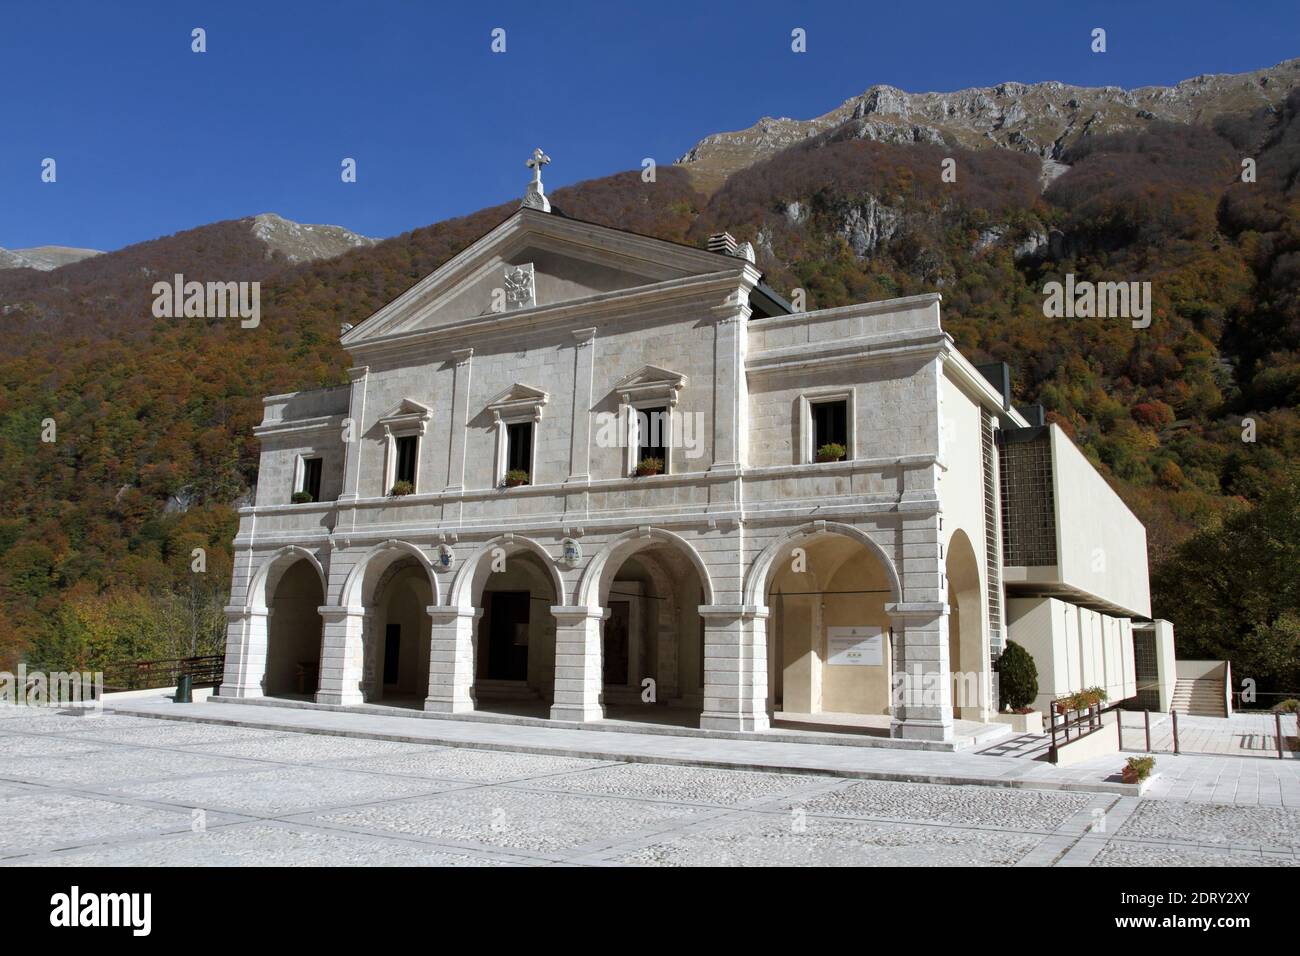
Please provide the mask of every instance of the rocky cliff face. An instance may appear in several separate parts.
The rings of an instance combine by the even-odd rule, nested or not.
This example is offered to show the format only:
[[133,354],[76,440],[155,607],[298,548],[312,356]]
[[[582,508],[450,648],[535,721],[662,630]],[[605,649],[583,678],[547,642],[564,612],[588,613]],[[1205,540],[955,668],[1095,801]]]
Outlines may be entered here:
[[1036,155],[1044,161],[1044,185],[1064,170],[1056,160],[1084,136],[1146,128],[1151,122],[1209,123],[1221,115],[1278,106],[1291,90],[1300,85],[1300,57],[1252,73],[1201,75],[1168,87],[1154,86],[1128,90],[1117,87],[1088,88],[1053,82],[1026,84],[1013,82],[946,93],[910,93],[886,85],[876,85],[824,115],[808,120],[764,117],[747,130],[709,135],[678,160],[702,189],[712,191],[734,173],[801,141],[823,134],[897,144],[918,143],[961,146],[974,149],[998,147]]
[[50,271],[65,265],[103,254],[97,250],[57,246],[41,246],[23,249],[9,250],[0,248],[0,269],[28,268],[40,271]]
[[251,218],[253,235],[268,246],[268,257],[275,252],[281,253],[291,263],[331,258],[357,247],[374,245],[377,240],[353,232],[341,226],[302,224],[284,218],[274,213],[263,213]]

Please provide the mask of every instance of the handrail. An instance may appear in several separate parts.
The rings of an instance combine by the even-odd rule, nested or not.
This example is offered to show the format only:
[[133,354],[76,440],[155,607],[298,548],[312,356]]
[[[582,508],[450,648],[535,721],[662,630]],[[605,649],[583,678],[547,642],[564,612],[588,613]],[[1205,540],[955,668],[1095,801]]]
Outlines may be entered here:
[[105,688],[115,690],[132,690],[157,688],[173,686],[179,683],[180,678],[189,676],[195,685],[219,684],[224,675],[224,654],[127,662],[110,665],[105,672]]
[[[1105,714],[1119,709],[1119,702],[1103,708],[1098,704],[1093,704],[1085,711],[1073,711],[1080,716],[1058,722],[1058,715],[1054,707],[1049,710],[1051,742],[1048,752],[1048,760],[1053,763],[1058,762],[1058,750],[1060,746],[1079,740],[1103,729],[1104,725],[1103,718]],[[1077,731],[1072,739],[1069,732],[1073,727]],[[1063,739],[1058,743],[1058,730],[1063,734]]]

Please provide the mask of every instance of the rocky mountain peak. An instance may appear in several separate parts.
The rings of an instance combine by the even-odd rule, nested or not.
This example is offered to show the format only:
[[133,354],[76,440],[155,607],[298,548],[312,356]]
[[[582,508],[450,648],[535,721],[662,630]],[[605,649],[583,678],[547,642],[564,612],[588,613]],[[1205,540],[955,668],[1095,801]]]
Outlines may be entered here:
[[1028,84],[1009,80],[993,86],[946,92],[910,93],[889,85],[877,84],[825,114],[806,120],[764,118],[749,129],[709,135],[678,160],[701,188],[712,192],[730,175],[796,143],[832,131],[841,136],[898,144],[917,143],[943,144],[973,149],[1004,148],[1036,155],[1045,161],[1058,161],[1066,150],[1084,136],[1144,128],[1152,122],[1209,123],[1222,114],[1246,112],[1277,105],[1300,83],[1300,57],[1266,69],[1240,74],[1205,74],[1184,80],[1171,87],[1151,86],[1128,90],[1116,86],[1084,87],[1051,81]]
[[373,245],[379,240],[361,235],[338,225],[303,224],[285,218],[275,213],[262,213],[250,218],[253,235],[268,246],[267,257],[276,252],[281,253],[289,262],[294,263],[331,258],[354,248]]

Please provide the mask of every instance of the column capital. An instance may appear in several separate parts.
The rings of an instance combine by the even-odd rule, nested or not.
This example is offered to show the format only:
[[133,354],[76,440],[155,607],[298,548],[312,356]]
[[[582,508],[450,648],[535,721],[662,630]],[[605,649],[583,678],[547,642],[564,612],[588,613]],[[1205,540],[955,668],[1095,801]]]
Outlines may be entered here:
[[328,622],[335,622],[343,620],[349,617],[370,617],[372,613],[362,606],[319,606],[316,611]]
[[588,619],[603,620],[608,617],[611,612],[606,608],[601,607],[593,608],[583,605],[570,606],[556,605],[549,608],[559,624],[576,624]]
[[484,613],[481,609],[470,607],[432,605],[426,607],[426,611],[433,620],[433,624],[450,624],[459,619],[467,619],[476,620]]
[[743,620],[764,619],[769,616],[769,608],[764,605],[700,605],[697,610],[701,617],[714,620],[718,623],[726,623],[733,620]]
[[884,607],[885,613],[892,618],[907,619],[933,619],[949,613],[949,605],[945,602],[898,602],[896,603],[886,603]]

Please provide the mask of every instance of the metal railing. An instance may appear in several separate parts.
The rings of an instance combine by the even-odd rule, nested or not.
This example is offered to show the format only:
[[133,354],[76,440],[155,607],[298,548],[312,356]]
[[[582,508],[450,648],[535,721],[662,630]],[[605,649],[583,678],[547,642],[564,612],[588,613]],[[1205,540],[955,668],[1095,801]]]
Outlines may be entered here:
[[[1118,703],[1104,708],[1097,704],[1092,704],[1087,710],[1072,711],[1077,717],[1058,720],[1062,716],[1053,706],[1049,711],[1051,743],[1048,753],[1048,760],[1053,763],[1058,763],[1058,748],[1067,744],[1081,739],[1104,729],[1104,714],[1120,709]],[[1120,731],[1122,747],[1122,725]],[[1072,738],[1071,730],[1075,731]]]
[[160,688],[176,686],[182,677],[189,676],[195,686],[219,685],[224,675],[224,654],[191,657],[128,662],[109,666],[104,673],[104,686],[106,691],[116,691]]

